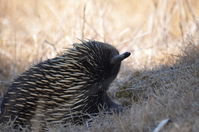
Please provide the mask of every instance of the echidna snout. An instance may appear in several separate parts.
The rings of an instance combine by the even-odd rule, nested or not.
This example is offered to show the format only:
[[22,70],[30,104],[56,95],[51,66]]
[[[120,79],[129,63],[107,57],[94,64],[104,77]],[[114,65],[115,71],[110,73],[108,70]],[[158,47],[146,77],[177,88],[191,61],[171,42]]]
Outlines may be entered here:
[[82,43],[77,43],[73,44],[74,47],[69,49],[63,54],[54,58],[44,61],[32,67],[20,75],[14,80],[3,99],[1,109],[0,122],[6,122],[13,119],[15,125],[27,126],[33,128],[35,124],[41,125],[41,127],[45,126],[46,122],[51,123],[63,123],[70,122],[75,124],[78,123],[82,123],[88,118],[90,114],[98,113],[101,106],[108,110],[121,108],[119,104],[114,103],[109,97],[106,92],[110,84],[116,77],[120,69],[121,61],[131,55],[128,51],[120,55],[116,48],[108,44],[96,41],[82,41]]
[[119,63],[126,58],[130,56],[131,53],[130,52],[127,52],[123,53],[124,54],[114,56],[111,60],[111,64],[114,64]]

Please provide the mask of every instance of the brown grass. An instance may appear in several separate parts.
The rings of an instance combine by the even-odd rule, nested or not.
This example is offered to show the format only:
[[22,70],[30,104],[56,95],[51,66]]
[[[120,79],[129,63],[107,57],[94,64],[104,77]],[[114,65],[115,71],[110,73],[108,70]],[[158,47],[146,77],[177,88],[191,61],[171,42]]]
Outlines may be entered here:
[[[199,0],[111,0],[107,1],[103,0],[81,0],[77,1],[71,0],[59,0],[61,1],[51,0],[46,1],[32,0],[0,0],[0,89],[0,93],[3,94],[14,77],[19,74],[32,65],[48,58],[52,58],[64,48],[69,46],[80,39],[93,39],[110,43],[117,47],[121,52],[128,51],[132,52],[131,57],[125,61],[117,78],[112,85],[109,92],[111,96],[124,105],[131,107],[120,115],[109,115],[98,117],[92,122],[92,127],[78,126],[51,128],[50,131],[114,131],[118,132],[139,131],[152,131],[158,124],[162,120],[169,118],[171,121],[162,131],[180,132],[199,131],[199,64],[199,41],[198,37],[199,24],[198,20],[199,8]],[[8,126],[1,126],[1,131],[14,131]]]

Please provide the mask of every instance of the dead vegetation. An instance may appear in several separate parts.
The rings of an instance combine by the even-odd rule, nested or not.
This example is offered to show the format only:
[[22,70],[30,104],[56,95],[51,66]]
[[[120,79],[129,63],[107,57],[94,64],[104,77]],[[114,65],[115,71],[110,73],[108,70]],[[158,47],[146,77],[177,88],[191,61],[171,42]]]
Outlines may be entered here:
[[[32,65],[47,58],[53,57],[65,47],[70,47],[72,43],[78,41],[78,39],[93,39],[110,43],[116,46],[121,52],[125,51],[129,51],[133,53],[130,59],[126,60],[122,67],[119,75],[110,88],[110,95],[124,105],[130,107],[120,115],[103,115],[94,119],[91,127],[81,126],[75,126],[52,128],[48,131],[96,131],[112,131],[119,132],[123,131],[127,132],[134,131],[151,131],[155,130],[160,122],[165,119],[170,119],[169,123],[163,127],[161,131],[182,132],[197,132],[199,129],[199,56],[199,24],[198,20],[199,4],[198,0],[167,0],[153,0],[149,1],[141,0],[112,0],[108,1],[100,0],[79,1],[67,0],[55,1],[57,0],[43,1],[0,0],[0,89],[2,96],[8,85],[17,74],[19,74]],[[1,126],[0,131],[14,131],[8,126]]]

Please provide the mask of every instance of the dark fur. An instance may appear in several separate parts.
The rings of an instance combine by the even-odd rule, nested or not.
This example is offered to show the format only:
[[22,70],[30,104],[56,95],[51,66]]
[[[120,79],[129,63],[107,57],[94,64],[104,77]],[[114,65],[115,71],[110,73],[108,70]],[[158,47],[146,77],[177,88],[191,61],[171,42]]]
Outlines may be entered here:
[[[1,109],[0,121],[6,123],[9,119],[14,120],[14,124],[24,126],[28,126],[31,128],[35,127],[34,125],[38,120],[40,127],[46,126],[46,122],[53,123],[63,123],[67,122],[78,123],[82,123],[86,117],[87,118],[86,114],[91,114],[98,113],[100,108],[108,111],[121,109],[121,106],[111,101],[106,92],[111,82],[115,79],[120,68],[121,61],[118,61],[112,58],[119,55],[118,50],[111,45],[95,41],[82,41],[82,44],[74,44],[73,48],[69,49],[62,55],[42,62],[32,67],[15,79],[8,91],[3,98]],[[123,59],[129,56],[131,53],[125,53]]]

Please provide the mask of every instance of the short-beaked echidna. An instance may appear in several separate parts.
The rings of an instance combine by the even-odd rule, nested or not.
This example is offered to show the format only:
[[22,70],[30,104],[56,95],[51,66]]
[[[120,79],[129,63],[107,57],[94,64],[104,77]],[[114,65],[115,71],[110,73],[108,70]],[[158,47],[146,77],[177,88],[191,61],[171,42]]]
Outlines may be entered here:
[[47,122],[54,123],[66,123],[64,122],[80,123],[84,121],[82,119],[88,114],[98,113],[100,108],[107,110],[117,109],[121,106],[111,101],[106,92],[110,84],[116,77],[120,68],[121,61],[129,56],[129,51],[119,55],[118,50],[112,46],[108,44],[96,41],[88,41],[82,41],[82,43],[77,43],[73,44],[73,48],[67,49],[66,52],[59,56],[52,59],[49,59],[34,66],[16,78],[5,95],[2,102],[0,120],[2,122],[6,122],[11,119],[17,125],[33,127],[33,125],[43,125]]

